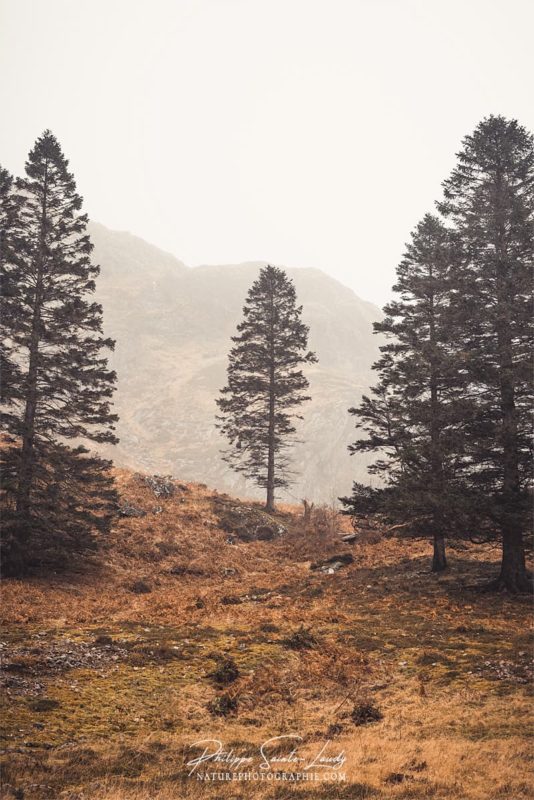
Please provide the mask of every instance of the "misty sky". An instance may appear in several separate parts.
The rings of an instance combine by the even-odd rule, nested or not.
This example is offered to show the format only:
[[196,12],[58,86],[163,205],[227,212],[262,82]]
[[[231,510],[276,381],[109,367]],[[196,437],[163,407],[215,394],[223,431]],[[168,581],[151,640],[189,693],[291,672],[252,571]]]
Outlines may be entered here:
[[319,267],[353,288],[361,297],[382,304],[388,297],[395,269],[411,230],[440,194],[440,183],[452,169],[461,138],[490,112],[516,117],[533,130],[534,0],[185,0],[0,0],[0,161],[13,172],[21,173],[26,155],[37,135],[49,126],[59,138],[73,169],[90,217],[110,227],[128,230],[170,251],[190,265],[264,259],[280,265]]

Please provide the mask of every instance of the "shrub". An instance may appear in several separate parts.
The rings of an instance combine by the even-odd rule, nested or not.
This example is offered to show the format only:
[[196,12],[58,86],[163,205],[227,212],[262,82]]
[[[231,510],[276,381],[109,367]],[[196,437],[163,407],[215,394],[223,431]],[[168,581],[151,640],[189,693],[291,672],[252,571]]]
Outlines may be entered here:
[[372,702],[362,702],[356,705],[355,705],[350,715],[352,722],[357,726],[359,726],[378,722],[383,719],[383,714]]
[[236,698],[226,693],[224,693],[210,702],[207,706],[210,713],[215,716],[228,716],[237,713],[238,704]]

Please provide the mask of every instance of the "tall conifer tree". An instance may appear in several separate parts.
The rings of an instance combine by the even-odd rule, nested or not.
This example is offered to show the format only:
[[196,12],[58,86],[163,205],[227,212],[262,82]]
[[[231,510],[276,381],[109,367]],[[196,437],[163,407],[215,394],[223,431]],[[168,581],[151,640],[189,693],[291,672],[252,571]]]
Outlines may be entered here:
[[472,135],[465,137],[456,168],[444,184],[444,200],[439,207],[444,216],[454,224],[463,252],[463,267],[459,277],[458,330],[462,330],[462,352],[470,383],[470,393],[476,403],[476,415],[466,432],[472,468],[471,483],[493,522],[500,528],[503,547],[501,571],[495,585],[514,592],[529,590],[531,585],[525,566],[523,535],[531,524],[529,489],[532,485],[532,446],[531,429],[534,392],[532,355],[534,342],[533,290],[534,244],[534,138],[517,121],[493,116],[482,121]]
[[[8,234],[11,243],[2,266],[5,291],[2,298],[3,331],[19,371],[8,376],[8,395],[15,399],[15,410],[11,409],[5,430],[12,436],[12,447],[3,451],[5,488],[11,499],[11,511],[4,516],[4,568],[13,571],[52,560],[68,560],[72,552],[91,545],[93,530],[107,528],[115,498],[108,463],[91,454],[80,441],[116,443],[113,427],[117,418],[112,414],[110,404],[116,375],[109,370],[104,352],[115,344],[102,335],[102,307],[92,300],[99,268],[91,263],[92,246],[86,231],[87,216],[80,213],[82,203],[58,140],[46,130],[29,154],[25,177],[17,182],[17,217]],[[67,447],[66,440],[78,440],[73,448]]]
[[455,351],[450,302],[450,287],[454,276],[457,256],[452,235],[435,216],[426,215],[414,232],[403,259],[397,270],[396,299],[384,308],[385,319],[374,326],[376,332],[386,335],[387,343],[381,347],[382,356],[374,366],[380,377],[371,397],[364,397],[360,406],[349,410],[367,435],[348,448],[352,453],[365,451],[376,452],[379,456],[369,471],[383,477],[386,488],[369,493],[356,485],[354,498],[345,500],[346,505],[354,509],[360,499],[364,504],[370,502],[377,510],[381,505],[398,520],[406,520],[416,532],[434,535],[433,571],[446,568],[445,537],[455,529],[459,505],[459,479],[463,462],[461,423],[467,412],[467,405],[462,399],[463,382]]
[[293,283],[282,269],[269,265],[261,269],[260,274],[249,291],[243,311],[244,319],[238,326],[238,334],[231,339],[234,343],[229,355],[228,382],[217,402],[221,412],[218,426],[231,443],[224,459],[236,470],[266,489],[266,510],[274,511],[276,489],[290,484],[288,449],[294,441],[294,420],[302,418],[294,411],[309,398],[305,393],[309,384],[301,369],[304,364],[314,363],[317,359],[313,353],[307,350],[308,328],[301,320],[302,307],[296,306],[296,293]]

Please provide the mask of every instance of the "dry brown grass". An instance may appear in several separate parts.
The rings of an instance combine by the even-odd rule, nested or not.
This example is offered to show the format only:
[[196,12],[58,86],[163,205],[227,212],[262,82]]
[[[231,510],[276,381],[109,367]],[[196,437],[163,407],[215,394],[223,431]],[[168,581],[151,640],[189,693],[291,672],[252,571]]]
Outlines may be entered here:
[[[178,800],[182,798],[246,798],[326,800],[436,798],[446,800],[520,800],[532,796],[528,767],[533,754],[528,738],[531,723],[529,601],[481,594],[469,587],[494,572],[497,550],[471,547],[451,552],[451,570],[440,577],[429,574],[429,544],[374,537],[353,546],[354,564],[331,576],[308,570],[311,561],[348,550],[324,524],[305,532],[297,509],[282,508],[278,518],[289,532],[275,541],[230,544],[218,524],[212,490],[194,485],[161,502],[128,471],[117,473],[122,495],[149,512],[144,518],[119,519],[97,562],[84,571],[50,579],[6,580],[3,585],[3,633],[6,686],[4,705],[4,797],[83,800]],[[296,732],[303,737],[302,752],[312,754],[328,738],[332,751],[346,750],[346,784],[322,783],[286,786],[273,783],[200,783],[186,776],[191,742],[207,736],[219,737],[238,753],[253,752],[268,738]],[[210,676],[222,656],[234,659],[240,674],[223,687]],[[361,703],[378,707],[382,720],[357,726],[350,712]],[[236,712],[226,717],[212,715],[208,705],[225,693],[238,704]],[[286,642],[301,626],[311,634],[309,646],[293,649]],[[148,594],[135,594],[131,586],[141,579],[152,589]],[[177,565],[185,574],[170,574]]]

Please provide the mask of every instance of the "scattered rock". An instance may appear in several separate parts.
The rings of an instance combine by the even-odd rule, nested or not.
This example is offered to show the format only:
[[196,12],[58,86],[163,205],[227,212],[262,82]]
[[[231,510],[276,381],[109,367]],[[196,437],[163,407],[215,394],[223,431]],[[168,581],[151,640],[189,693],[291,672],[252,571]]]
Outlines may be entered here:
[[310,569],[319,571],[331,574],[348,565],[354,562],[354,556],[350,553],[345,553],[330,557],[329,559],[319,562],[315,562],[310,565]]
[[[11,694],[35,696],[43,691],[43,684],[36,679],[43,675],[50,676],[64,673],[69,670],[80,668],[99,669],[110,663],[127,658],[128,650],[113,643],[109,637],[104,636],[102,645],[94,639],[90,641],[76,641],[66,637],[47,641],[40,639],[42,647],[36,648],[30,645],[12,646],[12,656],[15,662],[24,665],[24,669],[14,673],[6,670],[8,663],[2,662],[0,673],[0,685],[10,689]],[[110,647],[108,641],[112,642]]]
[[160,498],[160,497],[167,498],[174,495],[176,488],[172,478],[172,476],[150,475],[141,475],[136,475],[137,479],[151,489],[155,497]]
[[534,679],[534,659],[530,658],[525,651],[521,661],[510,661],[506,660],[492,661],[486,660],[479,666],[474,669],[474,672],[490,680],[499,680],[506,681],[517,684],[531,684]]
[[268,600],[272,593],[269,589],[252,589],[243,599],[248,601],[255,602],[262,602]]
[[124,502],[119,508],[119,514],[124,517],[131,518],[141,518],[146,516],[147,512],[142,509],[138,508],[127,502]]
[[227,567],[223,567],[221,571],[222,576],[225,577],[229,577],[234,576],[237,574],[237,570],[235,568]]

